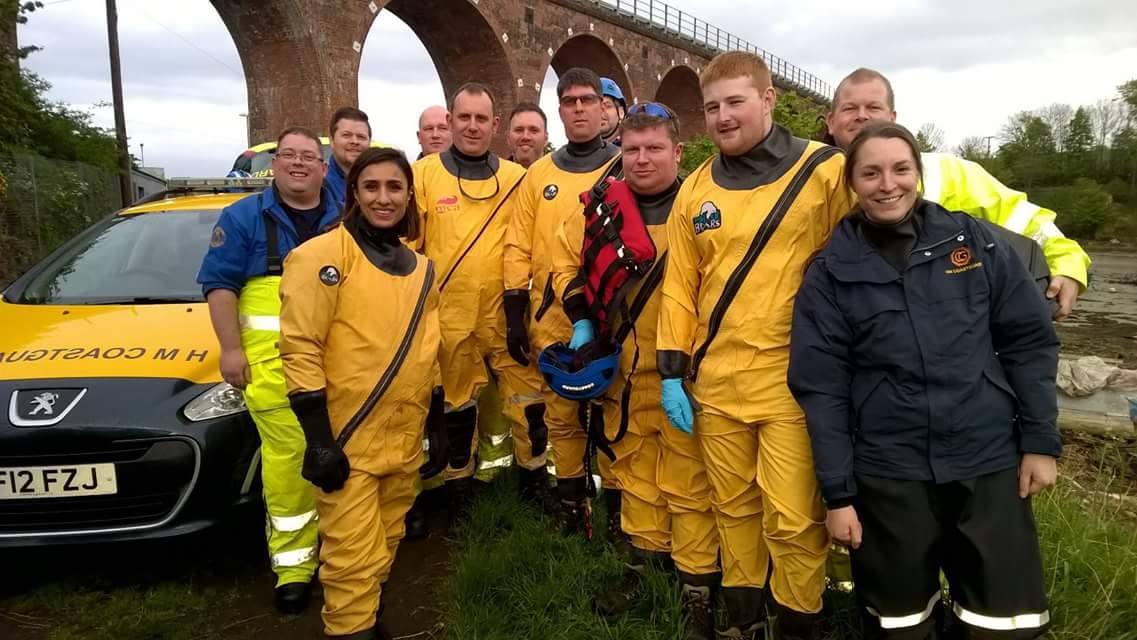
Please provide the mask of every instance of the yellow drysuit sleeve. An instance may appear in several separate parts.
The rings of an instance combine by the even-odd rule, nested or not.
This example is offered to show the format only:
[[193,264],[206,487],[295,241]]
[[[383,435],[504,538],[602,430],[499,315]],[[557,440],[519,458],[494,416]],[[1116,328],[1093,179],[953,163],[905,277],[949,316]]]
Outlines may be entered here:
[[427,230],[429,203],[426,194],[424,175],[426,158],[417,161],[412,167],[413,183],[413,194],[417,212],[419,216],[418,235],[414,238],[408,238],[405,242],[406,246],[419,253],[425,254],[426,228]]
[[[1052,275],[1061,275],[1079,282],[1083,291],[1086,287],[1091,259],[1077,242],[1064,236],[1055,223],[1057,213],[1030,202],[1025,193],[1007,187],[977,163],[949,154],[925,154],[925,191],[929,199],[937,202],[947,209],[962,211],[974,217],[983,219],[1035,240],[1042,248]],[[939,169],[938,182],[935,173]]]
[[[344,276],[343,259],[338,241],[338,234],[326,234],[294,250],[286,257],[281,284],[281,353],[289,394],[324,389],[327,385],[324,357],[327,336],[336,311],[339,291],[338,281]],[[329,269],[335,269],[337,274],[324,273]],[[338,283],[333,285],[324,283],[334,281]]]
[[541,187],[529,172],[523,179],[516,193],[505,206],[507,226],[505,237],[504,256],[504,290],[528,290],[532,273],[532,251],[534,220],[537,200]]
[[662,297],[658,324],[657,347],[658,351],[677,351],[689,357],[692,353],[698,322],[696,312],[697,298],[700,281],[699,269],[700,259],[695,242],[694,230],[687,212],[690,208],[689,195],[693,180],[684,183],[676,197],[666,227],[669,256],[662,285]]

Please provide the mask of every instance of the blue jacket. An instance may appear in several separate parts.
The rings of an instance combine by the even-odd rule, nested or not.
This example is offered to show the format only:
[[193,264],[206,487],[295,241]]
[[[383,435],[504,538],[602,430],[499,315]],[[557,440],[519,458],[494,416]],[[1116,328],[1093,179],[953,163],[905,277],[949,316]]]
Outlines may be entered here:
[[347,188],[346,181],[346,173],[341,169],[333,156],[329,159],[324,184],[324,188],[331,193],[340,208],[344,206]]
[[858,215],[849,216],[838,225],[830,242],[808,268],[796,299],[792,324],[788,384],[806,415],[819,483],[827,504],[847,503],[857,494],[854,473],[903,480],[946,482],[973,478],[1015,466],[1022,452],[1059,456],[1062,444],[1056,426],[1057,408],[1056,379],[1059,343],[1047,306],[1022,262],[990,224],[924,201],[916,209],[917,241],[902,275],[885,260],[864,236]]
[[[205,256],[197,279],[206,294],[215,289],[227,289],[239,293],[249,279],[268,274],[265,215],[270,215],[277,221],[278,235],[278,247],[281,261],[300,243],[299,236],[290,218],[282,207],[274,186],[259,193],[250,195],[223,209],[213,231],[209,248]],[[326,230],[340,219],[340,207],[326,188],[320,197],[326,209],[318,224],[319,229]]]

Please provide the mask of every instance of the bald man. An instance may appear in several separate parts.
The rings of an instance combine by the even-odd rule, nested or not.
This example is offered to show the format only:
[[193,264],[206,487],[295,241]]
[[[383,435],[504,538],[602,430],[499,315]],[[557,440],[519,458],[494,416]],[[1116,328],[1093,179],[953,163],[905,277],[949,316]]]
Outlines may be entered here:
[[449,114],[445,106],[430,106],[420,114],[417,135],[421,149],[420,158],[446,150],[451,144],[451,133],[448,118]]

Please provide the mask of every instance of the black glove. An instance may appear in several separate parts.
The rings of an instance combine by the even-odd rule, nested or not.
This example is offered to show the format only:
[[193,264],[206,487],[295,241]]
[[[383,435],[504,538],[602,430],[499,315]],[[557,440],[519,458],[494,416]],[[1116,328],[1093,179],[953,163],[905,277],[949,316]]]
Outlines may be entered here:
[[306,446],[301,472],[301,476],[328,494],[342,489],[350,473],[349,461],[340,446],[333,437],[327,407],[327,398],[325,390],[300,393],[290,396],[290,404],[305,434]]
[[528,333],[528,314],[529,294],[527,290],[507,290],[504,295],[504,306],[507,330],[506,337],[508,350],[512,358],[519,364],[523,366],[529,366],[528,356],[530,348]]
[[449,440],[445,420],[444,390],[440,385],[433,390],[429,412],[426,419],[425,430],[429,446],[428,461],[424,463],[420,469],[420,476],[424,479],[429,479],[444,471],[447,466],[449,457]]

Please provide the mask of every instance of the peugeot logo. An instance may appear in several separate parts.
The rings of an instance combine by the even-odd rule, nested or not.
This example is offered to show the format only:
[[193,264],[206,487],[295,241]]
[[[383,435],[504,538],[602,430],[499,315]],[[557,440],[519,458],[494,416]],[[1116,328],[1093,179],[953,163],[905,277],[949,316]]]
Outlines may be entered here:
[[49,426],[60,423],[86,394],[86,389],[73,389],[42,389],[13,391],[9,405],[9,420],[12,425],[20,427],[36,427]]

